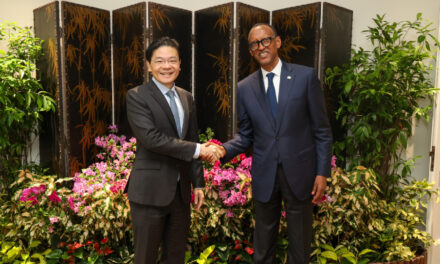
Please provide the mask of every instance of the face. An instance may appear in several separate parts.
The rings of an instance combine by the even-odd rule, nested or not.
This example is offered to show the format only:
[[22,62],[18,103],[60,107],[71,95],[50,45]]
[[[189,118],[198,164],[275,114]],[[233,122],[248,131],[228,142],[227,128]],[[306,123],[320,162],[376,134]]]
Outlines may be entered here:
[[[261,67],[267,71],[272,71],[277,64],[279,59],[278,56],[278,50],[281,46],[281,40],[279,36],[278,36],[273,39],[268,47],[264,47],[261,42],[255,51],[250,50],[250,53],[253,57],[259,64]],[[248,43],[251,43],[255,41],[259,41],[265,38],[274,36],[274,33],[270,27],[264,25],[260,25],[252,29],[249,35]]]
[[180,72],[180,66],[181,62],[177,51],[174,47],[166,46],[161,46],[153,52],[151,62],[147,61],[147,65],[148,69],[156,80],[165,86],[171,89]]

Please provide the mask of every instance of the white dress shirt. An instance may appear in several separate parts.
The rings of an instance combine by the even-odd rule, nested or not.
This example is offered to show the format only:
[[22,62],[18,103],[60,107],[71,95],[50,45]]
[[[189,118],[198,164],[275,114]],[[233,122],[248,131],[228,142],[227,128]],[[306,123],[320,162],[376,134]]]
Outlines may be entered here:
[[[280,78],[281,74],[282,64],[281,60],[279,59],[278,63],[275,67],[271,72],[274,73],[273,82],[275,90],[276,97],[277,103],[279,100],[279,96]],[[265,91],[265,93],[267,93],[268,85],[268,79],[266,75],[268,73],[270,73],[262,68],[261,68],[263,79]]]
[[[175,100],[178,111],[180,123],[180,131],[182,131],[183,124],[184,120],[184,110],[179,95],[176,90],[175,85],[174,84],[172,88],[171,88],[174,92],[175,96]],[[162,84],[159,82],[153,77],[152,79],[153,81],[159,89],[169,104],[170,104],[170,99],[168,95],[167,97],[167,93],[170,89]],[[198,142],[196,148],[193,158],[196,159],[199,157],[200,153],[200,145]]]

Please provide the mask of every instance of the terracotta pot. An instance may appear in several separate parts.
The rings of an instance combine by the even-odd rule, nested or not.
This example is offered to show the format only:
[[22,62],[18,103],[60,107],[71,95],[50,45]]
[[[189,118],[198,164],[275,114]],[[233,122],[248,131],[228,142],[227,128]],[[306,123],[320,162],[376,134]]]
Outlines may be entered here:
[[401,261],[383,262],[373,262],[369,264],[427,264],[427,254],[426,250],[423,254],[412,259],[408,260]]

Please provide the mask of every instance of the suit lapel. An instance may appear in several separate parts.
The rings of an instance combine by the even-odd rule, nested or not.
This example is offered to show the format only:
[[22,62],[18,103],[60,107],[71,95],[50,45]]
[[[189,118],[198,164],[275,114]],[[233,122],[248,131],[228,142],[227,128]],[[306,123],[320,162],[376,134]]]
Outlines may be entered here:
[[293,83],[295,78],[295,75],[287,65],[287,63],[283,62],[282,67],[280,79],[279,95],[278,100],[277,118],[280,122],[277,122],[277,131],[280,127],[281,123],[287,104],[288,104],[289,96],[290,91],[294,89]]
[[189,110],[190,104],[188,96],[185,96],[182,89],[176,86],[176,90],[180,98],[184,112],[184,117],[182,126],[181,137],[182,139],[186,137],[187,132],[189,123]]
[[270,122],[273,128],[275,129],[275,121],[273,118],[267,99],[265,93],[264,85],[262,77],[261,69],[254,74],[253,82],[251,85],[256,97],[259,104],[266,116]]
[[152,95],[152,96],[158,103],[162,109],[166,114],[170,123],[176,132],[176,135],[178,135],[177,130],[176,124],[170,107],[164,96],[159,89],[154,83],[153,81],[150,81],[147,85]]

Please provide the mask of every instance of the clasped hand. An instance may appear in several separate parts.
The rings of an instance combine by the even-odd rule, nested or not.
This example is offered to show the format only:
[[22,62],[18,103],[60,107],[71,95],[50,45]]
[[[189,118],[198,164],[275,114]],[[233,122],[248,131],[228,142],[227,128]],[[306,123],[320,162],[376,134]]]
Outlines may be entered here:
[[211,142],[206,142],[208,143],[201,144],[200,153],[200,158],[208,162],[213,163],[221,158],[225,156],[226,152],[224,148],[221,146]]

